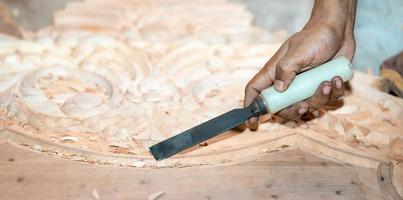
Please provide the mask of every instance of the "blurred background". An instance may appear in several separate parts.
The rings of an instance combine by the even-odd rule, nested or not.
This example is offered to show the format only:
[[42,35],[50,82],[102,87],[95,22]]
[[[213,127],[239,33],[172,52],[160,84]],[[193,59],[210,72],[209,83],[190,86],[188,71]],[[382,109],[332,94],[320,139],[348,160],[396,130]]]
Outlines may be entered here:
[[[353,63],[356,68],[362,71],[378,74],[380,64],[386,59],[396,54],[403,49],[403,0],[359,0],[358,4],[355,31],[355,35],[357,43],[357,49]],[[282,29],[287,31],[288,36],[300,30],[309,18],[314,0],[231,0],[246,4],[249,9],[255,16],[257,25],[271,31]],[[67,2],[80,0],[1,0],[13,18],[25,29],[34,31],[52,23],[53,12],[62,9]]]

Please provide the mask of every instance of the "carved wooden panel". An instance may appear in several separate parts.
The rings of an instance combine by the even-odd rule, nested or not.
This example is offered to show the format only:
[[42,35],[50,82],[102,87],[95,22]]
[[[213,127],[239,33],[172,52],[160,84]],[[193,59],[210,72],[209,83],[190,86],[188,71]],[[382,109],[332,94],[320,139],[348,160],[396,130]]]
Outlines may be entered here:
[[277,151],[291,146],[335,160],[357,165],[376,168],[381,161],[400,162],[403,158],[403,101],[378,91],[374,85],[378,80],[374,77],[356,72],[355,77],[351,82],[351,90],[343,99],[316,113],[317,118],[304,124],[278,123],[276,117],[267,116],[258,132],[247,131],[240,133],[231,131],[211,140],[207,141],[207,145],[202,145],[157,163],[148,152],[148,147],[156,143],[231,109],[242,106],[244,85],[276,50],[284,39],[282,31],[266,32],[252,25],[252,16],[242,5],[220,1],[195,1],[189,2],[177,0],[151,1],[125,1],[88,0],[69,4],[64,10],[55,14],[54,25],[35,33],[33,37],[25,40],[2,39],[0,51],[0,111],[2,131],[0,137],[8,138],[10,142],[50,154],[85,162],[148,167],[184,166],[225,163],[250,158],[260,153]]

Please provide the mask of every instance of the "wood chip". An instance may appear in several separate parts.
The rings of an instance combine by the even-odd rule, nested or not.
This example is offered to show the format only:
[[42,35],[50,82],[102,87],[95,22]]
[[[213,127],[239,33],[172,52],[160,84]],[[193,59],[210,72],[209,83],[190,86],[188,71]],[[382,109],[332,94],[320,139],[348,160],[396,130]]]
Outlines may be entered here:
[[92,196],[96,199],[100,199],[99,193],[98,193],[96,189],[93,189],[91,193]]
[[166,193],[163,191],[155,193],[149,195],[147,198],[147,200],[156,200],[164,194]]
[[135,162],[128,164],[129,166],[136,167],[144,167],[145,166],[145,162],[141,161],[136,161],[138,162]]
[[41,151],[42,149],[41,145],[34,145],[33,148],[35,150]]
[[61,138],[62,142],[78,142],[78,138],[74,136],[62,136]]

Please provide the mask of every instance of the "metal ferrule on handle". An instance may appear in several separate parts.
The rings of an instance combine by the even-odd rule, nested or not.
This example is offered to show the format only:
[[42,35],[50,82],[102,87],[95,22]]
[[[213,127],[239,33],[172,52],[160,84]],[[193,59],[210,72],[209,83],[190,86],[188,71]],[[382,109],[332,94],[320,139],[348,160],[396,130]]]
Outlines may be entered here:
[[347,58],[343,57],[338,58],[333,60],[309,70],[297,75],[292,82],[288,88],[288,89],[282,92],[275,90],[273,86],[266,89],[262,91],[260,96],[263,100],[263,101],[268,112],[275,113],[296,103],[304,100],[314,95],[318,87],[322,82],[326,81],[330,81],[333,77],[338,76],[342,78],[344,82],[349,81],[353,76],[353,68],[351,64]]

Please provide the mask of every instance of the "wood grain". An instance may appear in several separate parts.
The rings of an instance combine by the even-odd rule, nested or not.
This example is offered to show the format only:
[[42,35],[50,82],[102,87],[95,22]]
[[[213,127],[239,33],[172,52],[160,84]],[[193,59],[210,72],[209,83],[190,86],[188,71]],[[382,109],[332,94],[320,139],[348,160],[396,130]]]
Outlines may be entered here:
[[345,96],[322,109],[304,124],[279,124],[275,117],[267,116],[257,132],[247,130],[242,133],[230,131],[208,141],[206,145],[183,152],[161,162],[155,162],[148,149],[152,145],[237,107],[242,107],[244,88],[246,84],[281,44],[282,36],[261,29],[253,24],[253,17],[243,4],[222,0],[214,1],[156,0],[151,2],[142,0],[102,1],[88,0],[68,3],[65,9],[55,13],[54,24],[36,33],[34,39],[6,40],[0,50],[0,125],[5,128],[14,144],[25,146],[46,153],[90,163],[99,163],[140,167],[178,167],[235,162],[267,152],[276,151],[285,146],[294,146],[330,159],[358,166],[376,168],[381,161],[402,161],[403,100],[381,93],[373,84],[378,78],[356,72],[350,83],[352,88]]
[[0,144],[0,199],[95,199],[92,193],[95,189],[99,195],[100,199],[145,199],[151,194],[162,191],[165,193],[158,199],[290,199],[294,200],[313,199],[345,200],[372,199],[381,199],[381,193],[378,186],[375,170],[367,168],[347,166],[328,161],[297,150],[288,150],[275,153],[268,153],[254,160],[241,163],[235,165],[169,169],[138,169],[123,167],[113,167],[101,165],[90,165],[61,159],[20,149],[6,144]]

